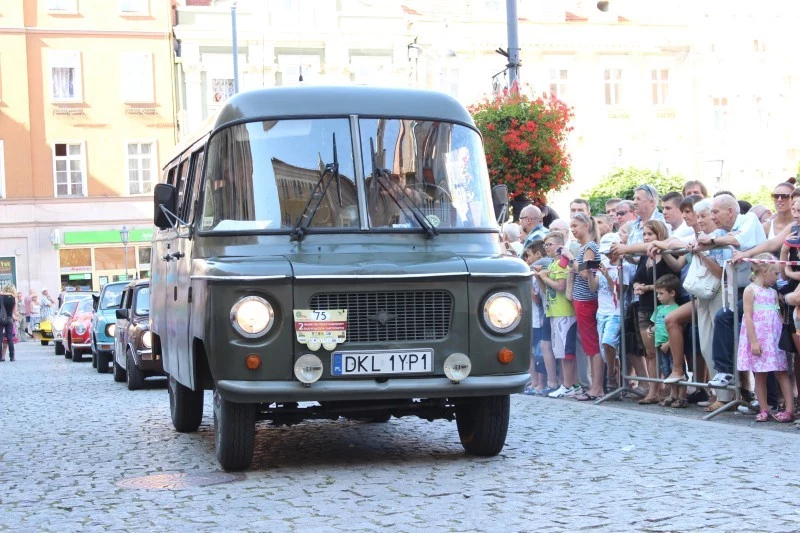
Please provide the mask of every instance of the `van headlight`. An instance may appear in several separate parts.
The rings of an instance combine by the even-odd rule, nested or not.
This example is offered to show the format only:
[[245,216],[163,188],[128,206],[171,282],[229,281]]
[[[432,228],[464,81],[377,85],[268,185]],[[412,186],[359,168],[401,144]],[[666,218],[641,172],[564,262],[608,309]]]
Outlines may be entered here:
[[115,336],[116,326],[115,324],[108,324],[105,329],[105,332],[108,337],[113,337]]
[[500,292],[492,295],[485,301],[483,312],[484,321],[491,330],[497,333],[506,333],[512,331],[519,323],[521,319],[521,303],[514,295],[506,292]]
[[142,344],[147,348],[151,348],[152,342],[152,335],[150,331],[145,331],[142,335],[141,340]]
[[248,296],[239,300],[232,308],[230,313],[230,317],[232,325],[237,332],[243,336],[249,338],[257,338],[267,333],[271,328],[274,322],[274,310],[271,304],[263,298],[256,296]]

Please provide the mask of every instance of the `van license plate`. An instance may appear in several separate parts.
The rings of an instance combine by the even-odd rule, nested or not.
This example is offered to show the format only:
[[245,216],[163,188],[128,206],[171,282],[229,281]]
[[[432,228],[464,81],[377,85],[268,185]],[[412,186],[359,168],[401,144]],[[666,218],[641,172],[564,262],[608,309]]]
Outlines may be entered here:
[[368,351],[336,352],[332,353],[332,372],[333,376],[352,375],[371,375],[421,373],[429,373],[433,371],[433,350],[427,349],[401,351],[397,350],[385,351]]

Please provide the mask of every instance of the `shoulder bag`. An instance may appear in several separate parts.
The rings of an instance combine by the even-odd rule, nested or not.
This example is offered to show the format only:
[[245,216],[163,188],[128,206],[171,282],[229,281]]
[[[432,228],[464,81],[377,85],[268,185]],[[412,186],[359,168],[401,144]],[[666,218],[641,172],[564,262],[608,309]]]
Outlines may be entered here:
[[721,279],[715,276],[705,265],[703,261],[699,256],[701,254],[695,254],[686,275],[683,285],[686,291],[699,299],[713,299],[719,291],[721,287]]

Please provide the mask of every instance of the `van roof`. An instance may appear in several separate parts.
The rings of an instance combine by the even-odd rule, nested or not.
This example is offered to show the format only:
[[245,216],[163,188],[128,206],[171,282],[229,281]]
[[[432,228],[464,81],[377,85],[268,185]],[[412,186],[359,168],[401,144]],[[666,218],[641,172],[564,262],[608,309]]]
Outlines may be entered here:
[[318,116],[342,116],[353,115],[398,117],[450,121],[474,125],[472,118],[463,105],[448,95],[440,92],[412,89],[357,86],[296,86],[261,89],[239,93],[229,98],[216,116],[212,128],[221,126],[229,122],[263,117],[280,118]]

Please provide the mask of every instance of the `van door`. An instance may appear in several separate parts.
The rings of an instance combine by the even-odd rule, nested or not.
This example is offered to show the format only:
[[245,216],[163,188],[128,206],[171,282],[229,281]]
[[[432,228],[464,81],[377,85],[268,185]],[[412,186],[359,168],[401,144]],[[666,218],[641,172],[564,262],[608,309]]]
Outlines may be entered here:
[[179,213],[180,218],[188,224],[180,228],[175,243],[173,255],[174,259],[170,264],[175,270],[175,288],[172,293],[172,299],[168,301],[169,316],[174,318],[176,322],[172,339],[177,351],[179,362],[176,378],[182,383],[190,387],[194,387],[194,360],[192,351],[190,334],[192,281],[191,280],[193,239],[190,232],[198,203],[199,189],[203,169],[204,154],[202,150],[193,153],[190,160],[190,173],[187,179]]
[[[176,314],[176,302],[178,298],[178,264],[181,260],[181,253],[179,249],[180,235],[187,232],[187,228],[178,223],[175,229],[167,235],[165,259],[166,267],[165,285],[166,290],[165,307],[166,339],[161,337],[162,347],[166,340],[166,352],[168,356],[164,359],[169,361],[169,368],[164,367],[168,374],[176,376],[181,382],[186,383],[182,377],[185,356],[178,341],[180,325],[186,318]],[[190,160],[187,153],[178,166],[176,188],[178,196],[176,213],[180,219],[186,196],[186,188],[190,173]]]
[[[161,340],[161,353],[165,371],[169,374],[173,373],[174,354],[167,355],[167,341],[169,337],[167,330],[167,309],[166,305],[168,293],[170,289],[167,282],[168,268],[176,233],[174,228],[161,229],[155,228],[153,237],[151,252],[151,310],[150,319],[152,330]],[[178,166],[174,165],[168,169],[165,183],[176,186],[177,180]]]

